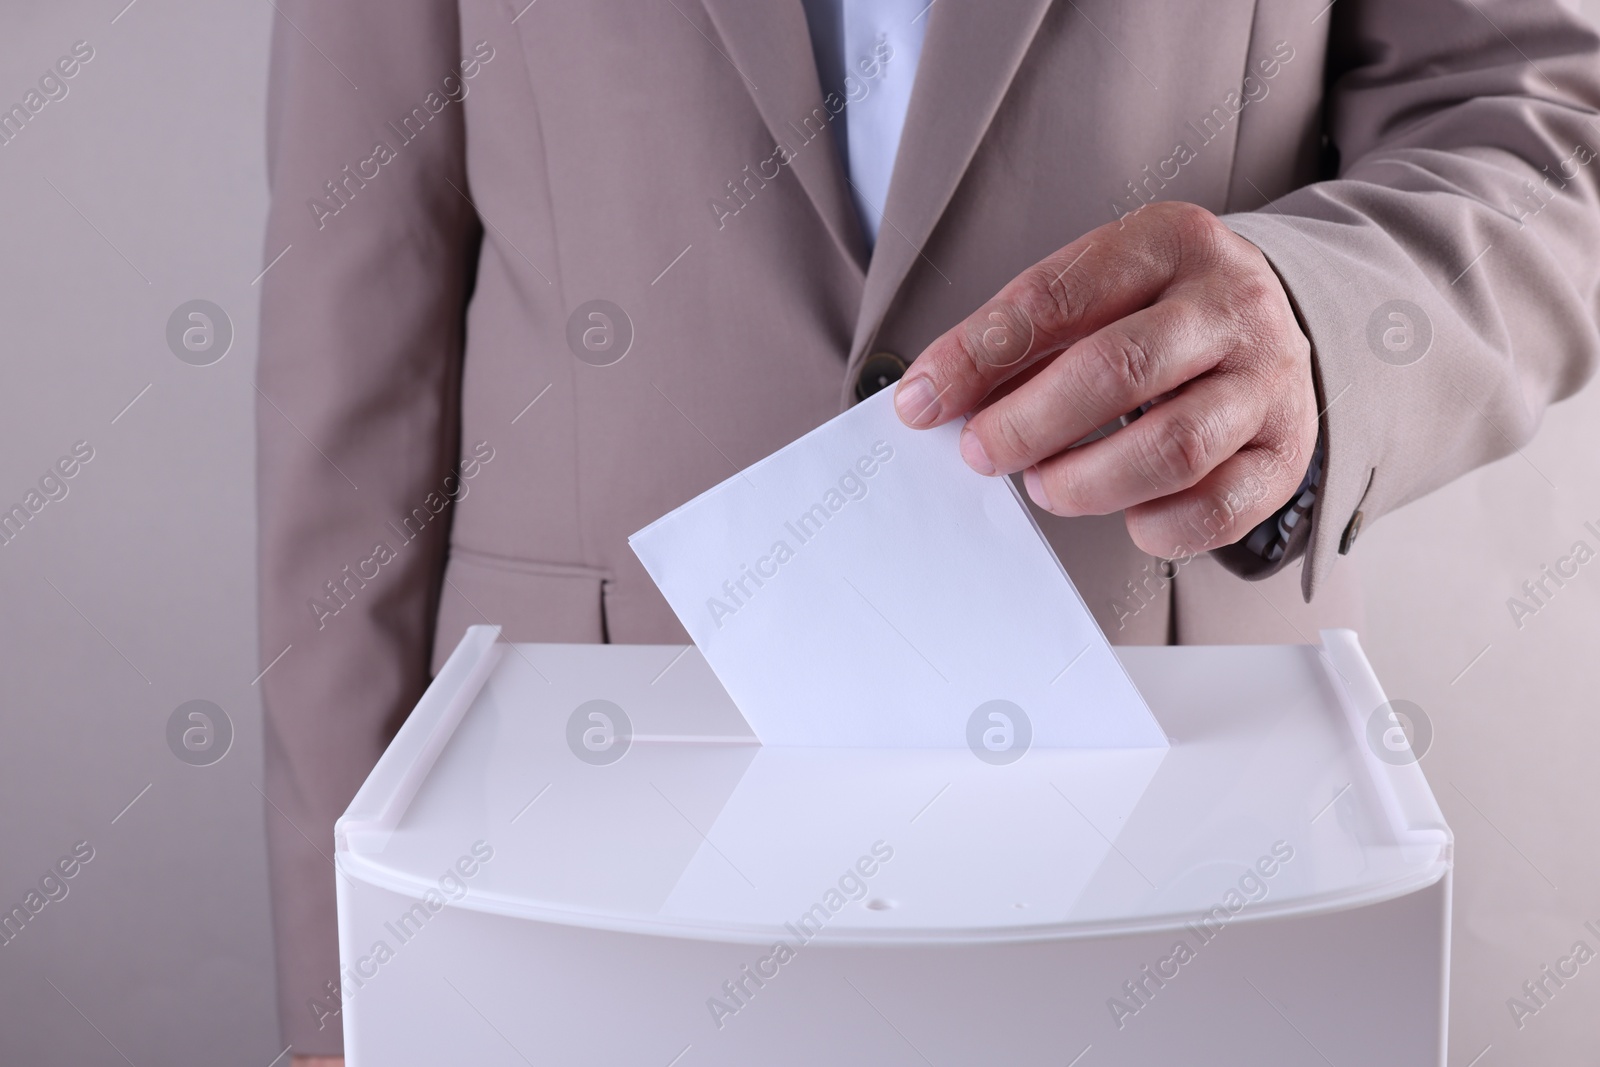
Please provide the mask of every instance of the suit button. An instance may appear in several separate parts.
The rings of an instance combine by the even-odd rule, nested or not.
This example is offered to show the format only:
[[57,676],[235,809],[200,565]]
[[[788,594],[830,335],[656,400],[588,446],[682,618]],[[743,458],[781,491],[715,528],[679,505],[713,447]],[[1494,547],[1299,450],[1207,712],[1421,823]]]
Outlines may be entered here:
[[903,375],[907,367],[906,363],[896,354],[886,351],[879,351],[869,356],[862,364],[857,380],[855,390],[858,401],[866,398],[898,381]]
[[1344,555],[1349,553],[1361,530],[1364,513],[1358,509],[1352,516],[1341,537],[1338,549],[1339,554]]

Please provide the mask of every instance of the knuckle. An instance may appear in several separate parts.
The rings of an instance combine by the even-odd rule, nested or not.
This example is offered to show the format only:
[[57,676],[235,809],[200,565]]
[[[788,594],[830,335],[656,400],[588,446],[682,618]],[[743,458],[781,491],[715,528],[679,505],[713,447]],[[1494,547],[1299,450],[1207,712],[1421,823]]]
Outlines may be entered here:
[[1309,343],[1300,329],[1274,276],[1263,277],[1242,272],[1233,275],[1226,289],[1210,295],[1206,302],[1207,312],[1223,331],[1231,348],[1230,364],[1251,369],[1269,380],[1257,384],[1272,389],[1280,380],[1295,374],[1299,366],[1309,367]]
[[1039,439],[1039,432],[1033,420],[1022,414],[1011,410],[995,412],[995,417],[977,431],[991,460],[1003,467],[1009,468],[1018,462],[1032,459]]
[[953,343],[948,351],[948,360],[953,365],[946,368],[947,373],[952,373],[955,379],[967,379],[975,377],[985,377],[989,365],[984,358],[982,347],[982,324],[971,318],[963,323],[961,328],[953,332],[950,336]]
[[1099,411],[1111,412],[1110,418],[1146,397],[1154,375],[1154,361],[1148,350],[1137,340],[1120,334],[1108,334],[1097,339],[1074,358],[1070,380],[1060,383],[1065,395],[1085,398]]
[[1175,416],[1162,422],[1149,439],[1145,461],[1158,484],[1191,486],[1211,465],[1215,435],[1205,420],[1195,416]]
[[1282,325],[1274,334],[1274,347],[1280,361],[1282,372],[1296,381],[1295,389],[1312,397],[1314,404],[1314,391],[1311,342],[1301,328],[1292,311],[1286,308],[1281,319]]
[[962,351],[970,367],[981,373],[1014,366],[1024,359],[1031,348],[1034,335],[1033,317],[1025,306],[1003,294],[966,320],[960,334]]
[[1187,264],[1212,266],[1225,261],[1234,235],[1218,217],[1211,212],[1195,204],[1181,203],[1175,205],[1168,218],[1169,230],[1176,244],[1181,261]]
[[1244,336],[1257,336],[1265,334],[1276,317],[1276,310],[1271,301],[1272,294],[1265,280],[1258,274],[1247,269],[1230,271],[1224,288],[1215,295],[1215,312],[1231,321],[1236,332]]
[[1270,437],[1259,446],[1262,456],[1260,477],[1273,486],[1282,486],[1284,492],[1288,492],[1299,479],[1309,460],[1309,453],[1301,442],[1286,434],[1278,434]]
[[1224,364],[1241,362],[1254,365],[1261,332],[1259,318],[1248,304],[1248,300],[1229,285],[1211,287],[1209,291],[1195,297],[1195,304],[1207,327],[1207,332],[1219,349]]
[[1143,396],[1148,392],[1155,375],[1155,360],[1145,346],[1136,339],[1125,335],[1120,335],[1111,339],[1103,356],[1116,380],[1132,390],[1133,394]]
[[1286,498],[1298,485],[1310,463],[1317,437],[1317,425],[1313,419],[1308,418],[1294,423],[1284,419],[1282,425],[1269,425],[1268,432],[1256,447],[1260,449],[1262,473],[1278,494]]
[[1229,233],[1230,245],[1223,253],[1227,279],[1227,307],[1243,331],[1257,338],[1280,341],[1292,336],[1303,338],[1282,283],[1259,250]]
[[1022,312],[1048,332],[1056,332],[1067,328],[1081,319],[1086,309],[1086,289],[1074,276],[1074,260],[1059,261],[1059,256],[1052,256],[1029,268],[1021,277],[1018,294]]
[[1280,309],[1287,310],[1281,284],[1257,252],[1246,260],[1247,269],[1240,271],[1238,276],[1242,299],[1251,307],[1276,314]]

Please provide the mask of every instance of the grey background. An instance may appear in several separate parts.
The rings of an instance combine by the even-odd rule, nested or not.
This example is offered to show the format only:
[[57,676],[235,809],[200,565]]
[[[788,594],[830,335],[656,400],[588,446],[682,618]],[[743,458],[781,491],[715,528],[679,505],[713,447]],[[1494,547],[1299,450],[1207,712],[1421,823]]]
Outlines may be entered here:
[[[0,910],[9,910],[76,841],[90,841],[96,856],[0,955],[0,1063],[268,1065],[278,1055],[265,880],[254,605],[252,382],[265,191],[262,124],[271,3],[222,5],[180,0],[70,0],[8,9],[0,42],[0,103],[14,103],[75,40],[89,40],[97,55],[0,155],[5,250],[0,255],[0,506],[10,507],[80,438],[96,455],[13,543],[0,548]],[[1451,1064],[1600,1063],[1600,962],[1588,965],[1519,1031],[1505,1001],[1582,937],[1584,920],[1600,921],[1600,715],[1600,559],[1586,567],[1519,630],[1505,605],[1522,583],[1600,526],[1600,470],[1591,429],[1600,417],[1600,393],[1593,389],[1555,410],[1532,446],[1375,525],[1358,547],[1369,603],[1364,643],[1391,697],[1413,700],[1431,716],[1436,738],[1422,764],[1457,835]],[[178,305],[202,297],[226,309],[236,333],[231,352],[211,367],[188,366],[166,348],[166,319]],[[166,747],[167,717],[194,698],[218,703],[234,723],[233,749],[212,767],[188,766]]]

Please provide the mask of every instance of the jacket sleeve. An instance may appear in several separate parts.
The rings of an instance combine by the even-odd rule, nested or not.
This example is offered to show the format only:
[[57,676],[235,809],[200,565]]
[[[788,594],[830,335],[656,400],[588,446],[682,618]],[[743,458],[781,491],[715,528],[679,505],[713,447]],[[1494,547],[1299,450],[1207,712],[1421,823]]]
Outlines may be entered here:
[[324,982],[338,977],[332,870],[332,826],[425,686],[448,522],[428,522],[421,537],[406,542],[403,521],[418,508],[433,510],[458,455],[458,388],[464,314],[477,231],[464,172],[461,51],[456,6],[449,0],[280,0],[275,5],[268,111],[269,216],[264,247],[257,396],[260,645],[265,722],[266,793],[282,1012],[297,1051],[337,1050],[337,1018],[309,1031],[308,997],[328,998]]
[[1553,0],[1340,0],[1332,6],[1325,125],[1336,176],[1293,191],[1255,211],[1225,216],[1231,228],[1261,248],[1283,280],[1312,342],[1327,455],[1302,577],[1307,600],[1340,554],[1349,551],[1362,525],[1476,467],[1514,451],[1532,437],[1548,404],[1573,393],[1592,373],[1597,350],[1597,285],[1600,281],[1600,208],[1597,203],[1600,138],[1600,44],[1591,28]]

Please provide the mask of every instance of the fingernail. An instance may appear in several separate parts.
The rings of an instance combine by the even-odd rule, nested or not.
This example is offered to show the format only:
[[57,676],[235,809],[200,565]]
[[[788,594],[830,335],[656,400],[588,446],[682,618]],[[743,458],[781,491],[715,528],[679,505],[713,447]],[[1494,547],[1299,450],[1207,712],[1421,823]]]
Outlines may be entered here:
[[915,429],[930,425],[939,418],[938,396],[931,382],[925,374],[902,380],[893,399],[896,412],[903,422]]
[[1025,470],[1023,479],[1026,492],[1035,504],[1046,511],[1050,510],[1050,503],[1045,493],[1041,477],[1037,467],[1030,467]]
[[987,455],[980,437],[967,426],[961,433],[959,446],[961,455],[970,468],[983,475],[990,476],[996,474],[996,468]]

